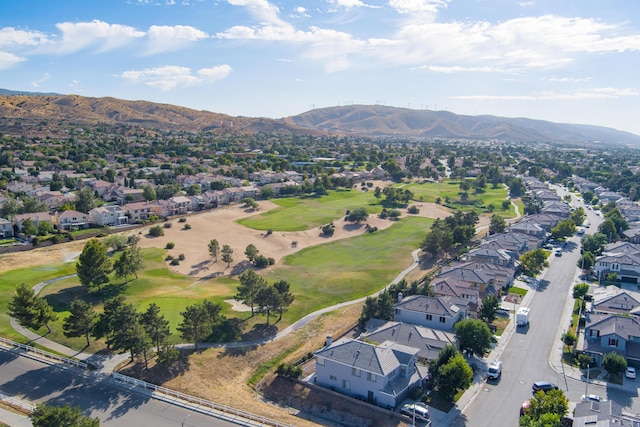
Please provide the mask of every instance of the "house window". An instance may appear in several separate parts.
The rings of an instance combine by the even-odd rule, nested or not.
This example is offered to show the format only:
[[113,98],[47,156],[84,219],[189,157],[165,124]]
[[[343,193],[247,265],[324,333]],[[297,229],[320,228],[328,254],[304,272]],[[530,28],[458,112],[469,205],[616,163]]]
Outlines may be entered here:
[[440,323],[445,323],[445,317],[441,316],[439,319]]
[[353,376],[360,377],[361,375],[361,370],[354,367],[352,367],[352,372],[351,372]]
[[377,378],[378,377],[374,374],[370,372],[368,372],[367,375],[367,380],[371,381],[372,382],[376,382]]
[[342,388],[348,391],[350,391],[350,381],[346,380],[343,380],[342,383]]
[[316,357],[316,364],[324,366],[325,365],[325,361],[324,357]]
[[335,381],[337,380],[336,376],[332,375],[330,375],[329,378],[330,380]]
[[432,315],[430,314],[426,314],[426,320],[431,321],[432,319]]
[[618,339],[616,338],[609,338],[608,343],[609,346],[613,347],[617,347],[618,345]]
[[397,308],[395,310],[395,314],[398,315],[400,315],[400,312],[401,310]]

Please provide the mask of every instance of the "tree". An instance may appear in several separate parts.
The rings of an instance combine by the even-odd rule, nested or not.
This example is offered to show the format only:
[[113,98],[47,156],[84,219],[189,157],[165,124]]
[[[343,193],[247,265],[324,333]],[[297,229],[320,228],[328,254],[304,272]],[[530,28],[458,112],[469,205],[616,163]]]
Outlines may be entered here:
[[27,236],[33,236],[37,234],[37,229],[32,219],[30,218],[26,218],[26,219],[22,221],[21,228],[23,234]]
[[61,427],[65,426],[74,427],[99,427],[100,423],[99,418],[92,418],[82,415],[80,407],[72,407],[68,405],[62,406],[50,406],[46,404],[38,404],[35,410],[29,417],[34,427]]
[[570,347],[574,345],[577,339],[576,335],[572,332],[570,331],[566,331],[562,336],[562,341],[566,346]]
[[36,295],[32,288],[31,288],[23,282],[16,287],[16,292],[8,304],[8,314],[15,319],[23,326],[35,329],[45,326],[50,333],[52,331],[48,323],[56,320],[57,316],[45,299]]
[[108,275],[112,270],[112,264],[110,260],[107,256],[106,248],[99,240],[94,238],[88,241],[85,245],[76,265],[76,271],[81,284],[91,292],[95,286],[101,291],[101,285],[109,281]]
[[602,234],[607,238],[609,242],[617,240],[618,236],[616,226],[613,220],[608,218],[598,226],[598,232]]
[[143,187],[143,196],[145,200],[150,201],[155,200],[157,196],[155,189],[150,185],[146,185],[144,186]]
[[234,298],[241,301],[245,304],[250,305],[252,316],[254,316],[254,304],[257,303],[257,298],[259,293],[262,288],[266,287],[266,280],[258,275],[254,270],[248,270],[239,275],[240,284],[237,289],[237,292]]
[[464,358],[460,353],[457,353],[438,369],[438,381],[437,385],[438,389],[445,399],[452,400],[454,395],[460,390],[463,390],[470,386],[473,375],[473,371]]
[[155,346],[158,353],[160,352],[160,347],[171,333],[170,330],[170,324],[160,312],[159,306],[155,303],[151,303],[147,310],[142,315],[141,321],[145,329],[147,334]]
[[541,391],[535,394],[530,400],[530,405],[524,416],[520,418],[519,426],[528,426],[543,427],[561,427],[560,419],[568,413],[569,408],[567,399],[562,390],[551,390],[545,393]]
[[574,235],[576,231],[576,226],[574,222],[570,219],[566,219],[559,222],[557,224],[551,231],[552,237],[558,239],[569,237]]
[[365,208],[363,207],[359,207],[350,211],[346,218],[347,221],[359,223],[359,222],[367,220],[369,215]]
[[585,251],[578,261],[577,266],[584,270],[590,270],[595,264],[595,258],[593,254],[591,252]]
[[90,187],[86,186],[79,191],[76,195],[75,206],[77,211],[87,213],[92,209],[93,209],[97,206],[97,202],[94,193]]
[[118,296],[106,300],[103,307],[103,313],[100,314],[96,323],[93,329],[93,337],[98,338],[105,337],[107,348],[111,348],[112,340],[116,318],[118,313],[124,304],[125,298],[122,296]]
[[255,301],[259,311],[266,313],[267,319],[267,327],[270,323],[270,315],[272,311],[277,309],[280,305],[280,295],[273,285],[263,286],[259,288],[256,296]]
[[132,304],[122,304],[115,314],[113,318],[110,326],[113,332],[112,339],[112,348],[115,350],[129,350],[131,357],[131,362],[135,361],[135,357],[144,353],[146,363],[146,351],[151,345],[151,341],[141,323],[141,315],[137,312]]
[[227,267],[229,267],[230,263],[233,262],[232,253],[233,255],[233,249],[228,245],[223,245],[221,252],[223,262],[227,262]]
[[279,318],[278,320],[282,319],[283,311],[287,309],[294,299],[293,295],[290,291],[290,286],[288,282],[282,280],[274,283],[273,286],[279,294],[279,298],[278,305],[276,308],[279,312]]
[[380,187],[376,186],[374,190],[374,196],[376,199],[378,203],[379,201],[382,196],[382,190]]
[[538,248],[531,251],[524,253],[520,258],[520,262],[523,270],[533,276],[537,275],[543,268],[548,266],[547,255],[545,251],[540,248]]
[[595,233],[592,235],[588,235],[583,237],[581,241],[582,247],[584,252],[589,252],[595,255],[597,255],[601,253],[607,243],[607,236],[601,233]]
[[609,353],[604,354],[602,362],[602,366],[606,369],[608,373],[615,375],[620,374],[626,370],[627,366],[627,362],[624,356],[620,355],[614,351]]
[[573,298],[576,299],[583,298],[588,293],[589,289],[589,285],[586,283],[579,283],[581,284],[576,284],[573,289]]
[[475,319],[466,319],[456,323],[454,327],[455,332],[458,337],[461,349],[466,349],[474,354],[481,356],[491,348],[491,341],[492,335],[487,325],[483,321]]
[[495,214],[491,216],[491,218],[489,228],[489,234],[494,235],[492,234],[502,233],[506,230],[506,224],[505,220],[499,215]]
[[219,250],[219,244],[217,240],[213,239],[209,242],[208,247],[209,255],[216,260],[213,262],[217,262],[217,258]]
[[69,308],[70,314],[64,321],[63,328],[63,332],[66,337],[79,337],[84,336],[86,339],[86,346],[90,346],[90,340],[89,338],[97,321],[98,317],[92,305],[84,300],[77,299],[72,301]]
[[483,298],[479,313],[479,318],[488,323],[491,323],[496,317],[496,312],[500,306],[500,302],[497,296],[491,295]]
[[41,236],[45,236],[52,233],[53,231],[53,226],[51,222],[45,221],[43,221],[38,224],[37,230],[37,234]]
[[221,320],[220,312],[222,308],[219,304],[214,304],[206,300],[205,301],[186,307],[184,312],[180,312],[183,318],[183,322],[177,328],[183,339],[194,342],[194,346],[196,351],[198,350],[198,342],[203,338],[211,334],[213,325]]
[[255,258],[258,254],[259,252],[255,245],[251,244],[249,244],[246,248],[244,253],[249,261],[253,263]]
[[125,284],[128,284],[128,275],[134,275],[137,280],[138,276],[138,271],[144,269],[144,262],[140,248],[136,245],[126,248],[118,259],[114,264],[114,268],[116,277],[125,279]]

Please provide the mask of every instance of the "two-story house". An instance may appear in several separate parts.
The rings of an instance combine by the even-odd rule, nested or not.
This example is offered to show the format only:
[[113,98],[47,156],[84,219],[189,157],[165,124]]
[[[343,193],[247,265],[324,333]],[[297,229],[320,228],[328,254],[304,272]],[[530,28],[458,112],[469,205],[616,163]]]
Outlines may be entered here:
[[13,224],[8,220],[4,218],[0,218],[0,237],[3,238],[10,238],[14,236]]
[[99,226],[115,226],[128,223],[128,218],[125,210],[122,206],[116,205],[107,205],[95,208],[89,211],[89,218],[92,224]]
[[403,298],[400,293],[398,297],[399,301],[394,306],[393,320],[431,328],[449,331],[453,331],[455,323],[468,317],[468,302],[458,298],[452,297],[445,297],[439,298],[420,295],[414,295]]
[[600,365],[604,355],[615,351],[616,353],[625,357],[630,365],[640,367],[640,318],[617,315],[611,315],[587,324],[584,331],[584,339],[578,344],[578,350],[589,356]]
[[427,374],[427,367],[417,365],[418,349],[387,341],[378,345],[351,339],[334,342],[315,353],[316,365],[315,382],[319,385],[346,395],[362,399],[382,407],[393,408],[407,397],[411,389],[421,385]]
[[59,229],[68,231],[74,229],[85,229],[89,227],[91,223],[89,215],[82,212],[77,211],[73,210],[68,210],[61,212],[57,212],[54,218],[54,222],[55,226]]

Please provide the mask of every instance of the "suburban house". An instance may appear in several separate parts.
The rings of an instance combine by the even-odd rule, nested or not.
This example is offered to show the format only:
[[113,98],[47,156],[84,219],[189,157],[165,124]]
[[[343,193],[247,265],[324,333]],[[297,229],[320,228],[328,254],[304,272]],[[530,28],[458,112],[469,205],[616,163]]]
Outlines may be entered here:
[[546,236],[546,231],[541,225],[534,221],[528,220],[524,220],[514,224],[511,224],[508,228],[508,233],[521,233],[531,235],[541,240],[544,240]]
[[115,226],[128,223],[128,218],[125,209],[118,205],[107,205],[95,208],[89,211],[88,215],[92,224],[99,226]]
[[584,335],[583,339],[578,341],[577,350],[591,357],[599,366],[602,362],[603,356],[608,353],[614,352],[625,357],[630,365],[640,367],[640,319],[635,317],[631,317],[620,315],[612,315],[590,321],[588,320],[584,330]]
[[419,326],[407,323],[377,319],[370,319],[365,326],[365,332],[358,338],[368,342],[377,343],[390,341],[410,347],[419,349],[418,360],[425,365],[428,361],[437,359],[440,352],[447,344],[452,344],[458,347],[457,337],[453,332]]
[[13,224],[9,220],[2,218],[0,218],[0,237],[5,238],[9,238],[14,236]]
[[399,301],[394,306],[394,311],[393,320],[431,328],[449,331],[453,331],[455,323],[468,317],[468,302],[459,298],[449,297],[438,298],[421,295],[414,295],[403,298],[401,292],[398,297]]
[[166,209],[167,206],[163,206],[157,201],[152,202],[144,201],[143,202],[129,203],[123,206],[131,222],[143,222],[149,220],[151,216],[164,217],[168,216]]
[[596,257],[595,270],[599,278],[604,279],[608,274],[613,273],[617,274],[619,280],[623,282],[636,284],[640,283],[640,251],[636,244],[625,242],[606,246],[603,255]]
[[69,210],[57,213],[56,212],[54,219],[54,225],[59,229],[68,231],[74,229],[85,229],[90,227],[91,221],[89,215],[82,212],[77,211],[73,210]]
[[515,267],[497,265],[489,263],[469,261],[465,262],[455,263],[450,266],[443,268],[437,277],[443,277],[461,280],[473,283],[480,291],[481,299],[486,296],[495,294],[499,288],[505,288],[512,283],[515,273]]
[[614,401],[610,400],[599,402],[594,402],[590,401],[577,403],[574,410],[573,417],[573,426],[580,427],[585,427],[589,426],[596,427],[605,427],[624,426],[635,427],[640,425],[640,418],[623,411],[623,407]]
[[635,227],[627,229],[623,233],[624,237],[629,240],[629,242],[636,244],[640,244],[640,227]]
[[388,341],[376,345],[361,341],[350,339],[330,344],[315,353],[316,363],[315,383],[343,394],[362,399],[382,407],[394,408],[407,397],[411,389],[421,385],[428,374],[428,370],[426,366],[417,365],[418,349]]
[[[530,240],[529,236],[521,233],[517,233],[498,233],[488,237],[478,246],[479,248],[484,247],[499,250],[503,250],[510,254],[511,258],[518,259],[523,254],[531,250]],[[538,241],[536,240],[533,248],[537,247]]]
[[48,222],[53,226],[52,216],[47,212],[37,212],[33,213],[27,213],[14,215],[12,219],[14,224],[20,232],[22,230],[22,226],[24,221],[28,219],[32,221],[34,226],[37,228],[39,224],[44,222]]
[[503,249],[494,249],[481,246],[468,252],[465,257],[467,261],[488,263],[503,266],[513,267],[515,261],[509,253]]
[[604,289],[599,288],[592,294],[592,299],[588,304],[587,309],[590,313],[599,314],[628,314],[640,306],[640,293],[620,289],[615,286],[610,286]]

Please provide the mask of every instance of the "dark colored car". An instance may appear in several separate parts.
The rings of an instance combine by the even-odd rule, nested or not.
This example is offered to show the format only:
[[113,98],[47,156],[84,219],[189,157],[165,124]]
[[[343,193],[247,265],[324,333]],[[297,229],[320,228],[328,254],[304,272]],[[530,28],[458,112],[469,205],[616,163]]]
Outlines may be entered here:
[[545,381],[538,381],[533,383],[532,389],[534,393],[538,392],[539,391],[547,392],[551,390],[557,390],[558,386],[552,383]]

